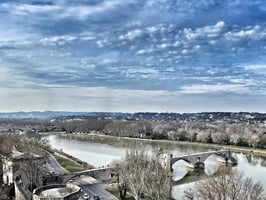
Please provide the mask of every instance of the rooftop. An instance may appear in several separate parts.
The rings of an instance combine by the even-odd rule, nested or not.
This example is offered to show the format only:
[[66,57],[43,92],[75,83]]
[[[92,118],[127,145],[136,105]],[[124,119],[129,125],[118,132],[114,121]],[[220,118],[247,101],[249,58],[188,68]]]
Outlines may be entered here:
[[72,189],[68,188],[64,187],[66,188],[54,188],[46,190],[41,192],[40,197],[54,197],[52,198],[60,197],[58,198],[66,196],[72,193],[73,191]]

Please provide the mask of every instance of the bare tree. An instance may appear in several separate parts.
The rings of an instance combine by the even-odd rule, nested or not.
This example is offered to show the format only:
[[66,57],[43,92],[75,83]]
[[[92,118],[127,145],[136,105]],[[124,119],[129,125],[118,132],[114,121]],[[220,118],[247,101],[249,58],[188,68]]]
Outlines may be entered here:
[[148,162],[147,155],[146,155],[144,150],[142,148],[141,150],[131,149],[126,155],[126,163],[127,161],[129,171],[128,172],[128,176],[129,186],[133,195],[136,200],[139,200],[144,190],[144,178],[146,174],[147,170]]
[[15,143],[16,145],[16,138],[9,134],[1,134],[0,137],[0,155],[9,156],[10,156],[11,153],[12,155],[12,150]]
[[163,168],[162,166],[155,157],[149,162],[147,169],[147,172],[144,178],[144,185],[145,197],[154,200],[162,200],[171,199],[171,177],[170,173],[172,173],[168,170]]
[[24,179],[24,184],[27,185],[28,189],[32,192],[34,188],[41,186],[42,182],[42,176],[44,169],[44,159],[40,157],[35,157],[32,155],[28,155],[28,158],[25,158],[20,164],[20,175],[22,178],[22,180],[24,176],[27,179]]
[[119,162],[114,164],[117,170],[117,171],[118,172],[111,175],[117,176],[117,181],[118,185],[119,195],[121,199],[125,199],[127,193],[129,180],[128,181],[129,176],[128,175],[129,167],[127,163],[125,162]]
[[260,183],[255,183],[249,178],[244,177],[244,174],[235,170],[230,173],[226,170],[222,169],[217,176],[210,176],[207,180],[201,181],[195,184],[195,185],[184,192],[184,199],[187,200],[245,200],[265,200],[266,198],[265,193],[263,187]]
[[118,169],[119,186],[120,196],[122,200],[125,196],[127,188],[128,187],[136,200],[139,200],[144,195],[146,199],[161,200],[169,199],[171,195],[171,178],[168,170],[164,169],[161,165],[157,160],[155,156],[149,157],[146,153],[144,149],[138,150],[135,148],[131,148],[126,154],[125,158],[117,165]]
[[143,182],[147,167],[148,161],[144,149],[138,150],[135,148],[131,148],[131,149],[127,151],[125,156],[121,162],[116,165],[118,169],[118,177],[120,196],[122,200],[125,196],[127,188],[128,187],[136,200],[139,200],[144,189],[143,188],[144,182]]
[[208,131],[202,131],[198,133],[196,139],[197,141],[206,143],[207,142],[211,139],[211,133]]

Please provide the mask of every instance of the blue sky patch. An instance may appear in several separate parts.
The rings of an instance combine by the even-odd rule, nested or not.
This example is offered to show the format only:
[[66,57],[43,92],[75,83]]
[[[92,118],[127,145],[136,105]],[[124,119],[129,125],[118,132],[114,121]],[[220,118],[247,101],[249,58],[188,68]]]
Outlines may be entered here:
[[186,0],[182,1],[174,0],[95,0],[91,1],[79,0],[75,1],[65,0],[28,0],[10,1],[2,0],[0,6],[0,111],[62,110],[75,111],[112,111],[133,112],[138,111],[181,112],[218,111],[251,111],[266,112],[266,32],[266,3],[262,0],[252,1],[230,0]]

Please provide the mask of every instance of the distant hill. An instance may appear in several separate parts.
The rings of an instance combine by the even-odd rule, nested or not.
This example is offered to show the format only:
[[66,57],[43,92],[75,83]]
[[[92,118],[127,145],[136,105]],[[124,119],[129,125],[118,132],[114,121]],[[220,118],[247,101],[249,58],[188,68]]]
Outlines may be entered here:
[[170,121],[207,122],[224,122],[235,123],[239,122],[256,123],[266,123],[266,113],[244,112],[213,112],[191,113],[182,113],[184,114],[176,113],[158,113],[144,112],[130,113],[108,112],[68,112],[46,111],[42,112],[36,111],[34,112],[22,112],[4,113],[0,113],[0,119],[49,119],[64,120],[87,119],[91,119],[124,120],[128,121],[132,120],[141,121]]
[[43,111],[45,112],[37,111],[34,111],[30,112],[9,112],[1,113],[0,111],[0,119],[63,119],[61,120],[68,119],[74,119],[78,118],[85,119],[92,119],[90,118],[97,119],[126,119],[127,117],[132,115],[133,114],[125,113],[118,113],[112,112],[114,113],[108,112],[78,112],[58,111]]
[[88,113],[82,112],[65,112],[47,111],[42,112],[38,111],[33,111],[35,112],[16,112],[4,113],[0,113],[0,118],[2,119],[6,118],[4,119],[48,119],[62,117],[67,116],[71,116],[76,115],[74,116],[81,115],[85,115]]

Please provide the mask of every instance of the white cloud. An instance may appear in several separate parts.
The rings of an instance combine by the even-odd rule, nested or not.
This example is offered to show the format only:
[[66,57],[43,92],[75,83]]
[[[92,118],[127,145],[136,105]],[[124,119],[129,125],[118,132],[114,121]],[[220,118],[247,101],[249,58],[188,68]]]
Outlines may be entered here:
[[251,79],[238,78],[234,78],[228,77],[229,78],[225,77],[229,80],[230,80],[230,82],[238,84],[245,84],[247,86],[253,86],[251,85],[255,86],[256,84],[255,80]]
[[108,42],[106,38],[105,39],[101,39],[96,41],[96,43],[99,48],[102,48],[108,45]]
[[21,4],[20,4],[2,4],[2,7],[14,13],[12,14],[21,15],[26,15],[28,13],[40,13],[53,12],[61,10],[59,6],[43,5],[40,6],[40,5]]
[[160,29],[156,26],[150,26],[145,29],[150,33],[154,33],[158,31]]
[[[8,111],[16,111],[20,110],[24,111],[41,110],[39,111],[50,110],[60,110],[83,111],[102,111],[106,112],[111,111],[115,112],[120,111],[124,112],[127,111],[131,112],[147,110],[152,111],[163,109],[164,106],[157,107],[161,104],[161,101],[173,100],[172,93],[165,91],[131,90],[109,89],[101,87],[49,87],[51,88],[33,89],[21,88],[5,89],[1,89],[0,108],[1,112]],[[11,95],[14,98],[8,99]],[[145,107],[149,104],[149,108]]]
[[0,60],[0,91],[3,92],[1,91],[5,88],[13,88],[11,89],[17,88],[21,88],[26,86],[27,85],[34,85],[34,82],[31,81],[19,76],[14,74],[12,70],[10,70],[8,66],[10,66],[9,64],[1,60],[1,57]]
[[24,15],[33,14],[37,15],[42,14],[48,14],[53,17],[58,19],[59,18],[70,18],[72,17],[81,20],[83,20],[90,16],[112,10],[118,6],[124,5],[128,3],[130,3],[130,1],[125,2],[118,0],[106,0],[101,3],[94,5],[79,5],[75,6],[64,3],[60,3],[60,1],[54,3],[57,3],[54,5],[37,5],[18,3],[6,3],[0,4],[1,7],[6,10],[12,13],[12,15]]
[[143,33],[144,32],[139,29],[134,29],[136,30],[132,30],[123,35],[119,35],[121,36],[117,37],[121,40],[126,40],[124,39],[128,40],[132,40],[136,39],[136,38],[141,36]]
[[211,93],[230,92],[236,93],[239,94],[247,93],[248,94],[250,93],[251,95],[251,90],[248,88],[246,84],[213,84],[211,85],[204,84],[200,85],[182,86],[182,93],[185,94],[198,94]]
[[149,49],[141,49],[136,52],[138,54],[142,54],[151,53],[155,51],[155,49],[151,48],[147,48]]
[[251,27],[249,26],[245,27],[241,29],[237,28],[238,29],[234,29],[230,31],[229,31],[224,35],[227,40],[235,41],[239,41],[245,39],[257,40],[261,40],[266,38],[266,30],[265,28],[258,25],[256,25]]
[[48,37],[40,39],[40,43],[45,46],[52,45],[50,46],[63,45],[67,42],[71,42],[78,39],[76,36],[66,35],[62,35],[64,36],[56,36]]
[[246,70],[266,70],[266,65],[258,65],[254,64],[256,65],[248,65],[242,67]]
[[265,97],[252,96],[238,95],[233,94],[229,96],[224,96],[222,99],[221,96],[211,95],[202,96],[201,94],[192,95],[184,94],[183,95],[177,92],[172,92],[161,90],[154,91],[146,90],[133,90],[111,89],[100,87],[53,87],[49,87],[36,89],[18,88],[1,88],[0,99],[0,109],[2,112],[21,111],[31,111],[36,110],[43,111],[47,110],[74,111],[84,111],[123,112],[136,112],[140,111],[153,112],[164,112],[168,111],[175,112],[186,112],[221,111],[253,111],[265,112],[265,107],[261,106]]
[[190,28],[185,28],[183,31],[183,33],[188,40],[195,39],[202,37],[206,37],[211,38],[219,37],[226,29],[227,26],[226,25],[223,21],[219,21],[214,25],[206,26],[198,28],[197,28],[194,30]]
[[251,71],[256,74],[266,75],[266,65],[262,64],[255,64],[253,65],[249,65],[241,66],[246,70]]
[[158,70],[153,68],[149,68],[139,67],[135,66],[135,67],[128,68],[128,69],[124,71],[125,76],[128,78],[158,78],[160,73],[159,72]]

